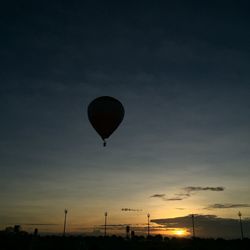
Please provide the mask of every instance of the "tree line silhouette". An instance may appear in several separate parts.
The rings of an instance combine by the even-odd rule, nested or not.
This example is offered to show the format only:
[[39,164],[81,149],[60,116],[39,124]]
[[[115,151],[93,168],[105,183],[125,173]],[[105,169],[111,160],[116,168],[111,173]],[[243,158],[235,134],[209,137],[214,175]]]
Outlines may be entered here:
[[101,236],[97,237],[89,236],[40,236],[37,230],[32,234],[19,230],[19,228],[13,228],[16,230],[8,231],[9,230],[0,231],[0,249],[7,250],[52,250],[52,249],[69,250],[138,250],[142,249],[147,250],[172,250],[176,249],[189,250],[212,250],[248,250],[250,246],[250,239],[246,238],[244,239],[226,240],[221,238],[215,239],[189,238],[174,238],[164,237],[160,235],[150,236],[146,237],[133,235],[129,238],[125,238],[120,236]]

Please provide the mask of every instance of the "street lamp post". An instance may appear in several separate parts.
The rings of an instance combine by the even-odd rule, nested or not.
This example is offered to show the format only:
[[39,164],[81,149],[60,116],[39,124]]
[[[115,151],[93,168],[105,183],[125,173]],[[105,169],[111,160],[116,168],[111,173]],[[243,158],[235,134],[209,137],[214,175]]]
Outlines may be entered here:
[[63,236],[65,236],[66,228],[66,222],[68,210],[66,208],[64,211],[65,216],[64,214],[64,223]]
[[104,216],[105,214],[105,223],[104,232],[104,236],[106,236],[107,222],[107,212],[105,212]]
[[147,216],[148,220],[148,238],[150,235],[150,214],[148,212]]
[[239,211],[238,215],[239,217],[240,227],[241,235],[241,239],[242,241],[244,237],[243,234],[242,220],[241,217],[242,219],[242,215],[240,211]]
[[194,218],[194,214],[191,215],[192,219],[192,223],[193,233],[193,238],[195,238],[195,229]]

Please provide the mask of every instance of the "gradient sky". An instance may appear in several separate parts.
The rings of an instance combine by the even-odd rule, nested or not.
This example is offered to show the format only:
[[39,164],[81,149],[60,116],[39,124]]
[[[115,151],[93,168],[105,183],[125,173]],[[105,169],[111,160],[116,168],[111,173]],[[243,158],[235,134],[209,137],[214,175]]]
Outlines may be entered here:
[[[0,135],[0,222],[0,229],[15,224],[21,224],[25,230],[32,230],[37,227],[44,232],[62,232],[63,208],[68,208],[68,232],[89,232],[103,224],[104,212],[108,210],[108,222],[118,228],[126,224],[143,227],[149,211],[152,220],[185,217],[192,213],[204,216],[208,215],[237,219],[237,214],[240,209],[244,218],[250,217],[250,172],[249,117],[250,103],[250,22],[248,1],[217,1],[215,5],[209,1],[142,1],[75,1],[9,1],[1,6],[0,25],[1,34],[0,45],[0,106],[1,112]],[[120,100],[126,109],[124,121],[108,141],[107,147],[103,149],[101,140],[91,126],[87,117],[87,106],[95,98],[104,95],[112,96]],[[164,223],[154,224],[167,232],[171,226]],[[137,211],[121,211],[122,207]]]

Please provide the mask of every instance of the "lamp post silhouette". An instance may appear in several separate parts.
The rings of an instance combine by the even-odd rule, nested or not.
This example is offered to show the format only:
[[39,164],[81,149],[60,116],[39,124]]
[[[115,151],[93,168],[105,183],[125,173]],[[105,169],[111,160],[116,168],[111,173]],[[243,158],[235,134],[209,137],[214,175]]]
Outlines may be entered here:
[[242,218],[242,213],[239,211],[238,213],[240,225],[241,236],[241,240],[243,240],[244,236],[243,237],[243,232],[242,221],[241,216]]
[[63,236],[65,236],[66,228],[66,222],[68,210],[66,208],[64,211],[65,216],[64,217],[64,223]]
[[127,225],[126,228],[126,238],[129,239],[130,228],[131,227]]
[[106,211],[104,215],[105,216],[105,220],[104,229],[104,236],[106,236],[107,222],[107,215],[108,215]]
[[149,225],[150,219],[150,214],[148,212],[147,216],[148,220],[148,232],[147,236],[149,237],[150,233],[150,223]]
[[195,238],[195,229],[194,218],[194,214],[191,215],[192,220],[192,224],[193,234],[193,238]]

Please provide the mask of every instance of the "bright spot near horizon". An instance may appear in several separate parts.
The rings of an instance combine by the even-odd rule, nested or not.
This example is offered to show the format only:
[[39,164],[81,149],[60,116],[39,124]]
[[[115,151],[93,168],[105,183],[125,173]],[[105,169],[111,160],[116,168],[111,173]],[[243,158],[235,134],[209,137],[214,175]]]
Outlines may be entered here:
[[184,229],[174,229],[172,232],[173,235],[181,237],[182,236],[187,236],[188,234],[188,232]]

